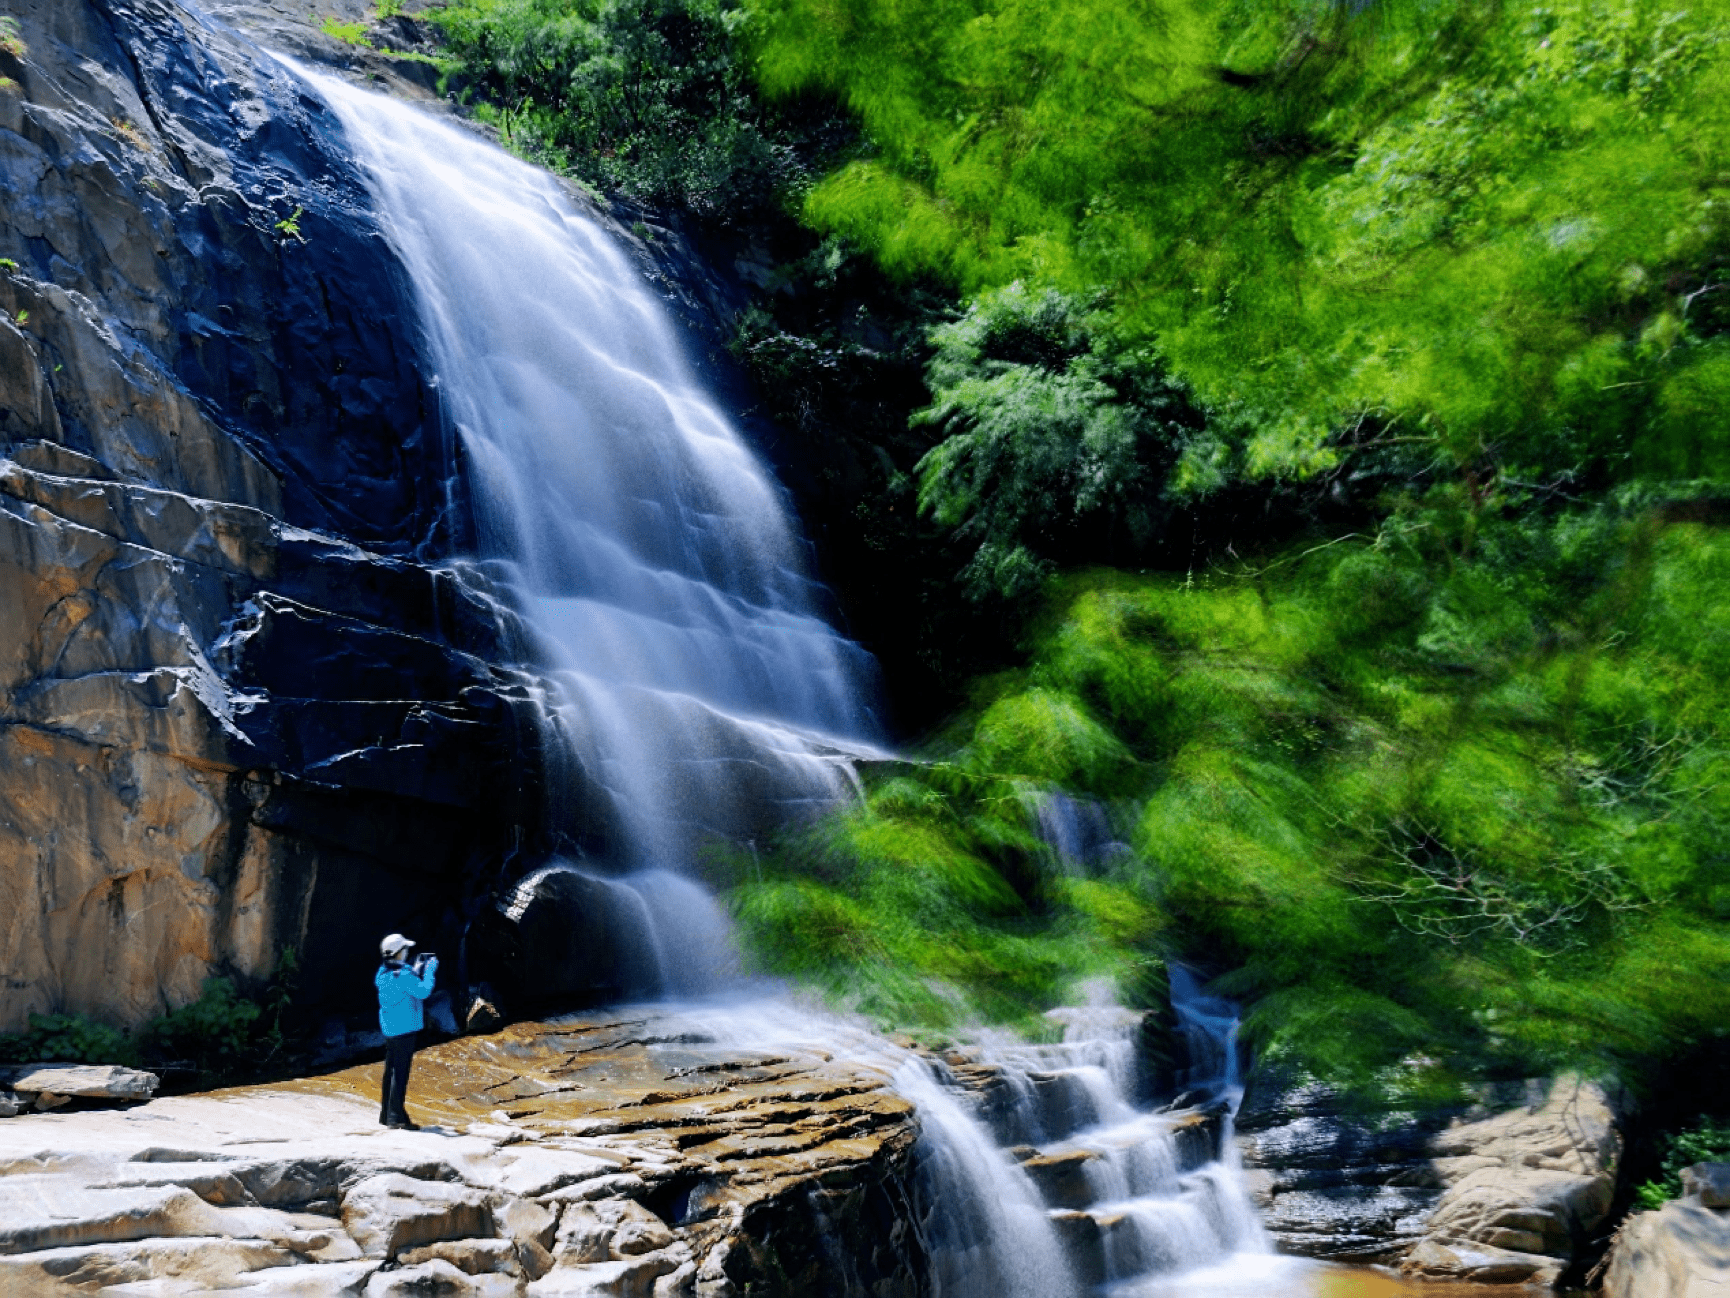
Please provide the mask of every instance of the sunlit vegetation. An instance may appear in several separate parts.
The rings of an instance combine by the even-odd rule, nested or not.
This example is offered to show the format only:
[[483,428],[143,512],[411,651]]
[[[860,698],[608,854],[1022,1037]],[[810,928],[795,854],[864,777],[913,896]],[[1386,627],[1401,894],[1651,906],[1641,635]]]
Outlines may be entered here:
[[[731,866],[732,899],[757,960],[891,1026],[953,1030],[978,1019],[1027,1025],[1086,978],[1111,977],[1129,1001],[1159,997],[1163,961],[1192,960],[1243,999],[1260,1056],[1365,1085],[1428,1086],[1577,1065],[1640,1079],[1724,1041],[1730,1017],[1730,868],[1726,861],[1730,629],[1730,11],[1722,0],[1666,7],[1635,0],[1303,6],[1181,0],[743,0],[469,0],[440,19],[473,80],[473,100],[516,147],[605,191],[763,229],[798,212],[813,233],[781,254],[735,344],[781,427],[848,451],[801,500],[848,609],[900,684],[925,672],[919,759],[869,777],[867,800]],[[1060,798],[1088,808],[1110,841],[1066,861],[1036,831]]]
[[[1134,991],[1162,956],[1199,961],[1251,1006],[1246,1031],[1261,1055],[1366,1084],[1420,1069],[1439,1081],[1576,1066],[1627,1071],[1723,1032],[1730,1015],[1730,880],[1725,864],[1730,764],[1730,538],[1637,496],[1546,516],[1473,515],[1463,489],[1439,488],[1369,533],[1196,580],[1094,572],[1063,580],[1028,667],[981,683],[977,707],[933,746],[937,761],[878,782],[865,806],[793,839],[737,894],[739,910],[770,969],[812,980],[889,1024],[1013,1018],[1103,974]],[[1061,793],[1095,800],[1116,831],[1117,847],[1065,863],[1034,835],[1039,800]]]

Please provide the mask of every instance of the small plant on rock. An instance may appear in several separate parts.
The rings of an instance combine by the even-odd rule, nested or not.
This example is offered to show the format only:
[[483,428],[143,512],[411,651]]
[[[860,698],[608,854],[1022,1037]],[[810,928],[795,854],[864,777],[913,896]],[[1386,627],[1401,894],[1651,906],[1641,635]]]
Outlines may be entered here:
[[307,242],[301,230],[300,219],[304,212],[304,207],[297,205],[291,214],[287,217],[274,223],[273,228],[281,239],[292,238],[303,244]]

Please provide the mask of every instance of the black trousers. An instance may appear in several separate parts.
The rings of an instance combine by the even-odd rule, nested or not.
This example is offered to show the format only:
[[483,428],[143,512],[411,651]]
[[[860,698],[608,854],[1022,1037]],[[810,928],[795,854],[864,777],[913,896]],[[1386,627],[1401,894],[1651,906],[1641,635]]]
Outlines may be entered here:
[[386,1038],[386,1051],[382,1083],[380,1121],[408,1121],[404,1106],[409,1077],[419,1033],[410,1032]]

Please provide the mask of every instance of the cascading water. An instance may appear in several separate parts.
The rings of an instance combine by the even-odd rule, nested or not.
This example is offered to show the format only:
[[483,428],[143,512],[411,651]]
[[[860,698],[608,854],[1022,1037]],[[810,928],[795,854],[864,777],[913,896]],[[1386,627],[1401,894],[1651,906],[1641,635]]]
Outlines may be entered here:
[[336,113],[372,192],[386,234],[412,278],[446,416],[459,432],[472,479],[482,555],[501,566],[542,656],[557,672],[567,735],[587,775],[612,803],[616,863],[633,869],[681,868],[706,833],[744,836],[755,824],[842,798],[850,789],[850,757],[869,750],[877,728],[864,702],[871,659],[813,613],[812,591],[779,489],[697,385],[662,309],[603,229],[578,211],[557,181],[450,123],[400,102],[297,67]]
[[[626,995],[690,994],[730,981],[725,918],[710,895],[676,872],[705,833],[739,834],[765,807],[780,816],[846,795],[854,756],[870,751],[876,727],[862,702],[869,659],[816,616],[780,493],[686,372],[675,335],[620,253],[549,177],[419,110],[296,67],[338,115],[376,199],[382,223],[415,284],[443,400],[470,462],[484,555],[508,573],[513,596],[559,682],[566,732],[587,774],[612,800],[622,877],[555,862],[607,897]],[[921,1228],[939,1298],[1071,1298],[1101,1287],[1123,1294],[1251,1293],[1273,1263],[1230,1156],[1229,1113],[1239,1095],[1231,1012],[1174,970],[1174,1006],[1189,1036],[1194,1072],[1184,1084],[1216,1114],[1142,1112],[1133,1017],[1105,999],[1053,1016],[1065,1026],[1061,1044],[990,1046],[978,1064],[1002,1084],[990,1105],[942,1064],[819,1017],[762,1004],[748,1011],[705,1005],[703,1023],[758,1046],[791,1033],[874,1062],[920,1110]],[[1063,800],[1039,808],[1063,867],[1082,871],[1116,848],[1102,810]]]

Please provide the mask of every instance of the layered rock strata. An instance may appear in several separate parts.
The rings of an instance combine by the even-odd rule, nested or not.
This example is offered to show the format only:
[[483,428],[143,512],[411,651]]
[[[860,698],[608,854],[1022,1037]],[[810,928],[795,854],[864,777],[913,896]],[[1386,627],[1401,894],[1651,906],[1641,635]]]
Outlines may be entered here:
[[1280,1251],[1336,1261],[1380,1263],[1416,1278],[1554,1287],[1582,1253],[1610,1210],[1622,1147],[1615,1098],[1596,1083],[1567,1077],[1488,1087],[1469,1109],[1431,1113],[1355,1111],[1322,1085],[1253,1087],[1239,1120],[1240,1142],[1253,1196]]
[[[32,1011],[77,1011],[129,1026],[193,999],[212,972],[267,979],[285,947],[299,948],[306,1003],[364,984],[378,932],[395,927],[454,951],[462,926],[497,873],[533,849],[518,826],[540,826],[547,727],[515,624],[480,571],[444,562],[468,541],[460,458],[442,422],[401,271],[379,233],[330,116],[278,65],[221,24],[160,0],[27,0],[11,5],[23,53],[0,52],[0,291],[0,849],[0,1031],[19,1029]],[[580,771],[558,775],[582,808]],[[579,839],[588,832],[580,812],[562,822]]]
[[918,1292],[924,1264],[908,1187],[916,1132],[911,1105],[889,1091],[884,1074],[807,1049],[746,1052],[713,1041],[698,1022],[668,1017],[589,1018],[517,1027],[421,1052],[409,1104],[423,1131],[387,1131],[376,1124],[378,1065],[276,1086],[160,1100],[132,1111],[33,1115],[0,1126],[0,1288],[9,1293],[75,1293],[149,1280],[155,1294],[223,1287],[250,1294],[871,1294],[886,1298]]

